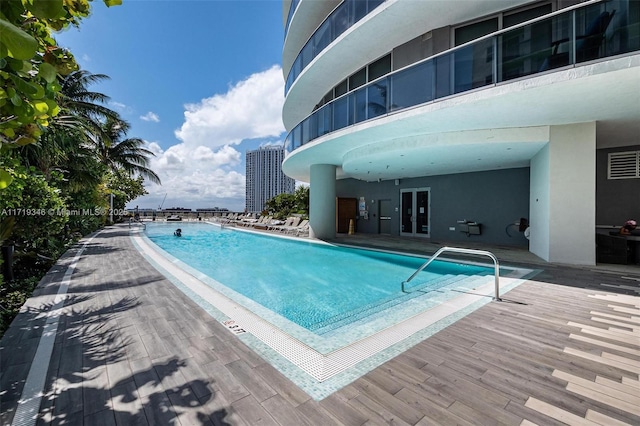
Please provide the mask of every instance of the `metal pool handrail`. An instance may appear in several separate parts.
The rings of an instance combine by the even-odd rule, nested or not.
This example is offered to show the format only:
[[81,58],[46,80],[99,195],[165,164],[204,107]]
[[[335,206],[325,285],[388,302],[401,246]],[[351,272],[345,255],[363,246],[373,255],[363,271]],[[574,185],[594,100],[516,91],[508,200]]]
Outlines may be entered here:
[[492,253],[488,251],[453,247],[442,247],[428,260],[411,275],[407,280],[402,282],[402,291],[405,292],[405,284],[409,283],[415,276],[423,270],[442,253],[447,252],[452,252],[485,256],[489,257],[493,260],[494,264],[495,290],[495,295],[493,299],[497,301],[501,301],[499,294],[499,262],[496,256]]

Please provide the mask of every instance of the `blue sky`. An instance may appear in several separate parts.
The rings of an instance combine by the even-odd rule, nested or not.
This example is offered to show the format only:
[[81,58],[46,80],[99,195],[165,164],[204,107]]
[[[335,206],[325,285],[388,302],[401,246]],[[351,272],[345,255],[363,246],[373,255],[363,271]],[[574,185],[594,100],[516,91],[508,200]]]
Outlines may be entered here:
[[71,28],[54,36],[60,45],[72,51],[82,68],[96,74],[107,74],[111,80],[91,87],[111,97],[109,106],[120,113],[132,125],[128,136],[144,139],[156,154],[150,166],[162,177],[162,186],[147,184],[149,194],[128,204],[142,208],[157,208],[166,196],[163,207],[181,206],[190,208],[225,207],[234,210],[244,210],[245,176],[245,151],[267,144],[282,143],[285,136],[281,118],[284,84],[280,65],[283,39],[282,2],[274,0],[172,0],[124,0],[121,6],[108,8],[99,0],[92,2],[92,16],[82,22],[79,29]]

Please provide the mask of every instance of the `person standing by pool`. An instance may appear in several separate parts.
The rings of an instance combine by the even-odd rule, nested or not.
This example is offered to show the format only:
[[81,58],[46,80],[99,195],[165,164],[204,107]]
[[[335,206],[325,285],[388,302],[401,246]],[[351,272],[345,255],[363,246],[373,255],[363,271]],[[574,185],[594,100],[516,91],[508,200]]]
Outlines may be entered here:
[[620,229],[620,232],[619,230],[620,235],[630,235],[632,231],[634,231],[635,230],[637,226],[637,222],[634,220],[627,220],[624,224]]

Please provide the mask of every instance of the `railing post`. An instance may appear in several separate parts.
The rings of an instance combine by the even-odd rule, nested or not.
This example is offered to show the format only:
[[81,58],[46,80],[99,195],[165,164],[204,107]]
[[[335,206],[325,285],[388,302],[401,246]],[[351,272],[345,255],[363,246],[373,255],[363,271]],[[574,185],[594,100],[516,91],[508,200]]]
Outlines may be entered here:
[[405,285],[413,279],[417,274],[423,270],[443,252],[454,252],[467,254],[482,255],[486,256],[492,259],[494,263],[495,296],[492,300],[501,301],[499,290],[499,262],[497,258],[493,253],[487,251],[450,247],[442,247],[430,258],[413,273],[407,280],[402,282],[401,285],[402,292],[406,293],[405,289]]
[[494,300],[497,301],[503,301],[500,297],[499,288],[499,263],[497,259],[498,258],[494,258],[494,269],[495,289],[495,293]]

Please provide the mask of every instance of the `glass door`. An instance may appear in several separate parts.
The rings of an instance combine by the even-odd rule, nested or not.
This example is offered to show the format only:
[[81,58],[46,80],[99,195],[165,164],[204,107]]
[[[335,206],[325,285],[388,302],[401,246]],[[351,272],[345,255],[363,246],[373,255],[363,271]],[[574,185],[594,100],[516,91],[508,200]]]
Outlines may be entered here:
[[409,236],[415,236],[430,237],[430,188],[416,188],[414,189],[402,189],[400,197],[401,205],[401,216],[400,220],[401,226],[400,235]]

